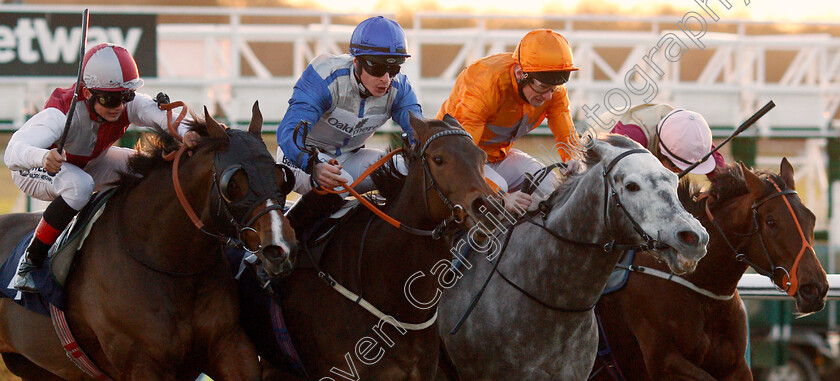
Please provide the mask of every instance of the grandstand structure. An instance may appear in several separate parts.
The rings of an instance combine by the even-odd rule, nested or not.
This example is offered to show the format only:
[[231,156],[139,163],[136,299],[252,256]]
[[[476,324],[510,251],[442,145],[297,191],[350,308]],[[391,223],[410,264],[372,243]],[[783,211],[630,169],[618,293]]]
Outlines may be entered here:
[[[840,24],[801,24],[781,26],[769,23],[728,19],[724,8],[716,10],[717,21],[700,8],[684,15],[639,17],[594,15],[554,15],[532,16],[416,13],[410,20],[400,20],[406,30],[411,57],[403,67],[420,99],[426,116],[434,115],[462,69],[473,60],[490,54],[512,51],[521,37],[532,28],[547,27],[561,32],[572,43],[577,71],[568,85],[573,115],[580,130],[598,125],[587,117],[587,108],[598,114],[611,110],[619,114],[630,106],[647,102],[664,102],[703,113],[718,139],[724,137],[767,101],[773,100],[778,106],[726,149],[731,156],[757,166],[777,166],[781,155],[789,156],[797,169],[798,184],[807,184],[799,192],[816,213],[824,231],[828,228],[830,184],[840,177]],[[151,94],[163,91],[195,108],[205,107],[231,125],[247,125],[253,101],[259,100],[266,121],[264,131],[273,131],[284,114],[295,83],[310,60],[322,53],[345,53],[354,25],[371,14],[264,8],[90,6],[92,18],[106,19],[113,15],[156,15],[156,73],[141,72],[146,84],[141,91]],[[11,76],[0,74],[0,128],[13,131],[42,106],[52,88],[72,84],[72,76]],[[81,14],[82,6],[0,5],[0,12],[7,14],[58,13]],[[61,50],[62,58],[71,66],[77,65],[78,45]],[[543,126],[533,133],[549,134]]]

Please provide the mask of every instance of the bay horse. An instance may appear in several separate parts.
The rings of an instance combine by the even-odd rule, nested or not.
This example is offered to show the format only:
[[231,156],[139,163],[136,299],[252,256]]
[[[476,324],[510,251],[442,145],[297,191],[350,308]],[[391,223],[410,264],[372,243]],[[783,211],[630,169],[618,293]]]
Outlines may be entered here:
[[[507,231],[507,245],[488,261],[478,256],[468,269],[465,264],[461,281],[445,292],[439,306],[441,336],[453,365],[462,380],[585,380],[595,359],[598,337],[593,309],[622,251],[629,247],[657,246],[656,256],[680,273],[691,271],[704,254],[708,236],[700,223],[685,211],[676,196],[677,176],[663,167],[655,157],[636,143],[619,135],[608,135],[594,140],[583,152],[586,170],[565,179],[547,201],[550,208],[535,216],[526,216]],[[486,286],[483,297],[455,335],[449,333],[482,285]]]
[[[603,296],[597,307],[609,346],[618,366],[601,370],[594,379],[603,380],[753,380],[745,356],[748,340],[747,317],[737,290],[737,282],[749,267],[770,278],[774,285],[794,298],[798,311],[806,315],[824,308],[828,285],[825,273],[813,251],[815,217],[795,193],[794,171],[787,159],[782,159],[779,174],[768,172],[754,173],[742,165],[732,165],[716,173],[708,194],[702,198],[699,188],[684,181],[679,188],[680,199],[687,210],[699,219],[710,233],[709,253],[691,274],[682,277],[690,286],[649,275],[650,270],[668,271],[648,256],[636,256],[633,265],[645,268],[640,272],[631,271],[626,285],[621,289]],[[596,363],[593,373],[613,358],[607,357]]]
[[[397,228],[363,207],[341,224],[314,269],[297,267],[291,275],[281,280],[276,302],[282,306],[283,316],[296,351],[309,378],[320,380],[431,380],[436,372],[439,346],[435,306],[442,286],[437,274],[448,268],[453,237],[452,227],[480,229],[493,192],[484,179],[483,170],[487,155],[474,144],[470,136],[453,117],[447,115],[441,120],[425,120],[412,115],[410,121],[416,141],[414,147],[404,152],[407,175],[398,175],[392,163],[375,171],[373,178],[381,195],[387,200],[381,211],[398,220],[401,227]],[[245,297],[241,298],[243,326],[258,348],[261,357],[279,369],[273,379],[296,379],[285,361],[271,324],[271,310]],[[251,294],[252,298],[268,297],[264,294]]]
[[[83,351],[108,378],[119,380],[194,380],[202,371],[217,380],[261,380],[261,371],[256,352],[240,326],[236,284],[222,253],[222,242],[235,237],[262,259],[265,271],[273,275],[286,270],[296,251],[295,236],[281,210],[291,185],[283,183],[292,173],[275,165],[260,136],[262,118],[256,103],[249,131],[227,130],[205,112],[205,122],[195,120],[193,128],[203,136],[190,155],[184,155],[177,140],[159,128],[142,151],[129,159],[129,173],[122,174],[116,190],[78,252],[66,284],[66,316],[73,335]],[[6,298],[0,298],[0,349],[9,368],[28,380],[63,379],[74,380],[91,379],[69,360],[48,317],[27,310]],[[38,214],[11,214],[0,216],[0,253],[6,257],[24,232],[34,230]],[[163,153],[177,150],[177,172],[172,163],[163,158]],[[180,186],[181,194],[177,194],[174,179]],[[188,216],[190,211],[197,217],[195,221]]]

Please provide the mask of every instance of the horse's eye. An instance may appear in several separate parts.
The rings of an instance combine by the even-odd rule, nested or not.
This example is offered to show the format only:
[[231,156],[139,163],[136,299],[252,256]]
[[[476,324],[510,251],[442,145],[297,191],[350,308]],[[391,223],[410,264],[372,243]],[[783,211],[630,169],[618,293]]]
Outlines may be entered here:
[[774,219],[772,216],[768,216],[766,219],[766,225],[771,228],[776,226],[776,224]]
[[634,182],[630,182],[625,185],[625,189],[626,189],[631,192],[635,192],[640,190],[640,188],[638,184]]
[[436,165],[442,165],[443,163],[443,159],[441,157],[437,156],[433,157],[433,159]]

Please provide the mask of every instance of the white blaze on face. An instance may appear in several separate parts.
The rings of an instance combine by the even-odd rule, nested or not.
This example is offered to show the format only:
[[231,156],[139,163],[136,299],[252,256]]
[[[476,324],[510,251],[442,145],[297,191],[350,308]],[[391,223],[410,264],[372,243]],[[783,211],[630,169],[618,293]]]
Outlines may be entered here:
[[[273,209],[268,214],[271,219],[272,240],[271,244],[279,247],[286,253],[290,253],[290,247],[288,243],[284,240],[282,235],[283,227],[283,221],[282,214],[279,212],[283,209]],[[267,207],[271,207],[276,204],[270,199],[266,201]]]

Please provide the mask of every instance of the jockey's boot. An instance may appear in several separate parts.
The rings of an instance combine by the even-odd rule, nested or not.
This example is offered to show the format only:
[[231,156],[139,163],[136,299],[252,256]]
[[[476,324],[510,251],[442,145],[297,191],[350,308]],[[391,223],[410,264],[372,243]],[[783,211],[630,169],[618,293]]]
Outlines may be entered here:
[[299,241],[305,242],[315,226],[344,204],[344,198],[339,195],[333,194],[320,195],[313,191],[310,191],[302,196],[289,210],[286,214],[286,216],[295,232]]
[[69,223],[77,212],[64,201],[62,197],[58,197],[45,210],[27,249],[18,266],[17,273],[13,279],[13,286],[17,291],[37,293],[38,291],[33,279],[32,280],[31,272],[42,267],[47,257],[49,249],[56,240],[62,231]]

